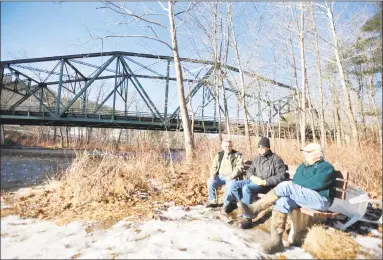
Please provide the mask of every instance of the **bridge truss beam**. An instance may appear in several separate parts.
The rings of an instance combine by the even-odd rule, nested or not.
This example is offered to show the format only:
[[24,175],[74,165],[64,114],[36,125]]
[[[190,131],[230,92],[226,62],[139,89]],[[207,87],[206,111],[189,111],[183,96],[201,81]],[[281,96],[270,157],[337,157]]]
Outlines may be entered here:
[[[179,105],[169,116],[169,82],[178,80],[170,74],[170,66],[174,59],[170,56],[155,55],[129,52],[106,52],[85,54],[2,61],[0,74],[1,86],[1,91],[13,92],[19,97],[9,106],[1,105],[0,116],[3,122],[19,122],[23,124],[36,124],[65,125],[73,123],[77,125],[87,124],[115,125],[119,119],[118,125],[126,127],[130,124],[121,124],[121,112],[116,109],[116,97],[124,101],[124,115],[127,116],[128,86],[132,85],[151,113],[147,118],[157,118],[152,123],[172,128],[172,122],[179,119]],[[208,61],[195,59],[181,58],[181,62],[202,65],[194,79],[185,77],[184,82],[193,83],[190,93],[186,97],[187,104],[202,88],[202,116],[198,120],[206,122],[207,118],[204,114],[204,108],[221,97],[216,97],[209,80],[215,68],[223,69],[234,72],[240,72],[237,68]],[[165,81],[165,88],[164,113],[160,113],[155,104],[148,94],[140,79],[145,79]],[[113,89],[99,102],[92,109],[88,109],[91,88],[96,81],[114,79]],[[272,101],[257,96],[257,100],[265,103],[275,111],[273,117],[277,115],[284,119],[282,110],[292,99],[278,100],[278,106]],[[260,76],[253,72],[245,71],[245,75],[281,88],[295,91],[295,89],[285,84]],[[26,108],[21,106],[33,97],[38,103],[39,109],[33,106],[29,107],[27,116],[23,113]],[[100,66],[81,60],[88,58],[108,58],[105,62]],[[166,61],[166,74],[151,68],[155,64]],[[223,90],[232,92],[239,98],[238,92],[227,77],[228,87],[220,86]],[[52,69],[34,67],[33,64],[40,64],[45,62],[55,63]],[[214,117],[208,119],[212,126],[217,127],[216,106],[214,106]],[[143,64],[136,59],[147,59],[157,61],[150,65]],[[139,74],[130,66],[135,65],[147,73]],[[225,109],[219,107],[225,116],[228,115],[227,106],[225,98]],[[112,109],[104,104],[112,98]],[[89,74],[84,72],[84,68],[96,70]],[[70,93],[72,97],[63,97],[63,91]],[[43,79],[32,75],[46,74]],[[81,103],[81,111],[74,107]],[[255,97],[253,95],[245,94],[249,98]],[[185,66],[184,70],[193,75]],[[116,68],[111,68],[113,61]],[[203,76],[198,76],[205,69]],[[15,78],[9,81],[9,76]],[[31,113],[38,113],[31,117]],[[58,88],[52,90],[52,86]],[[147,127],[145,122],[142,126]],[[7,69],[10,73],[5,73]]]

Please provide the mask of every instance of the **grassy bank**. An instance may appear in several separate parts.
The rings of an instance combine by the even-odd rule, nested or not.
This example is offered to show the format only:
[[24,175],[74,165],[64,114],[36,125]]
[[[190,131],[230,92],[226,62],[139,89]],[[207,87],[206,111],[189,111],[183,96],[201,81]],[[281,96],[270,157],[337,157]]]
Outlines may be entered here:
[[[213,158],[219,150],[219,140],[204,139],[197,143],[195,161],[190,164],[165,160],[160,150],[148,150],[143,155],[126,157],[95,157],[84,151],[77,153],[76,158],[68,169],[60,175],[58,187],[41,193],[13,200],[16,211],[21,215],[46,219],[54,219],[65,222],[76,219],[117,220],[129,216],[153,217],[153,212],[157,209],[167,207],[172,200],[177,205],[189,206],[203,203],[207,197],[206,181],[209,175],[210,165]],[[379,147],[366,146],[360,149],[330,146],[326,149],[326,159],[339,169],[347,170],[351,173],[350,178],[352,182],[366,191],[374,198],[382,199],[382,168]],[[275,152],[279,154],[287,164],[299,164],[302,159],[301,153],[293,140],[282,140],[278,145],[274,144]],[[246,143],[238,141],[233,144],[235,149],[243,152],[245,160],[253,158]]]

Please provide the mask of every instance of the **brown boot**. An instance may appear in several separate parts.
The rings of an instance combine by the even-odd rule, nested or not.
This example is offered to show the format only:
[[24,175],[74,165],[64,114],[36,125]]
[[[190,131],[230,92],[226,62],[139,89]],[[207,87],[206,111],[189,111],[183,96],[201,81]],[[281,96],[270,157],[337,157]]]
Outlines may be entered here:
[[273,189],[272,188],[265,196],[254,203],[250,205],[243,204],[240,200],[237,204],[240,213],[248,216],[252,218],[256,218],[257,215],[263,210],[271,206],[278,198]]
[[271,225],[270,232],[270,236],[269,240],[265,243],[261,245],[261,248],[264,253],[269,254],[273,254],[284,251],[284,246],[282,240],[282,236],[285,230],[285,226],[287,217],[287,214],[278,212],[279,211],[273,210],[272,215]]

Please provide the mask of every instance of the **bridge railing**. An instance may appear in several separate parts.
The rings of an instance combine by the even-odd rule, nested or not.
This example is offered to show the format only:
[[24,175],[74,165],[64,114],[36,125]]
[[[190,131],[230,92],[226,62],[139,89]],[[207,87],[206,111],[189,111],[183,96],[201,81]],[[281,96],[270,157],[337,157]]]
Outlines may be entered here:
[[[83,115],[87,116],[90,115],[105,116],[110,115],[128,117],[149,118],[156,119],[161,118],[156,114],[150,112],[132,111],[128,111],[114,110],[114,114],[112,109],[106,108],[101,108],[95,113],[95,109],[69,108],[65,113],[66,116],[77,115]],[[2,113],[6,111],[15,113],[18,112],[41,112],[44,114],[41,116],[45,116],[44,112],[45,113],[54,113],[56,107],[24,106],[17,106],[15,109],[11,106],[0,106],[0,110]],[[196,115],[194,119],[197,121],[205,121],[214,122],[219,120],[212,116],[203,116]],[[179,116],[173,119],[177,120],[181,120],[180,114]],[[165,118],[165,113],[158,113],[164,118]],[[192,120],[192,115],[189,115],[189,119]],[[223,118],[221,122],[224,122]]]

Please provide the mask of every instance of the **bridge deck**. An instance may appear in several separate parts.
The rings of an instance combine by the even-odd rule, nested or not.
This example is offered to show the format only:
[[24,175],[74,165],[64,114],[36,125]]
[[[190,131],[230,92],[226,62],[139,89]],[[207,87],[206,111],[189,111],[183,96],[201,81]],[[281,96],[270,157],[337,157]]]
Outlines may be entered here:
[[[93,127],[110,128],[125,128],[155,130],[165,130],[174,131],[178,130],[182,131],[182,122],[178,119],[168,119],[166,126],[159,117],[150,116],[146,113],[137,113],[133,116],[131,112],[124,115],[120,112],[114,115],[110,114],[105,114],[83,113],[76,111],[65,113],[59,117],[55,114],[50,112],[46,112],[18,110],[0,110],[0,114],[1,124],[34,125],[65,126]],[[195,132],[207,132],[214,133],[218,131],[217,124],[213,121],[206,121],[197,119],[195,122],[194,129]]]

